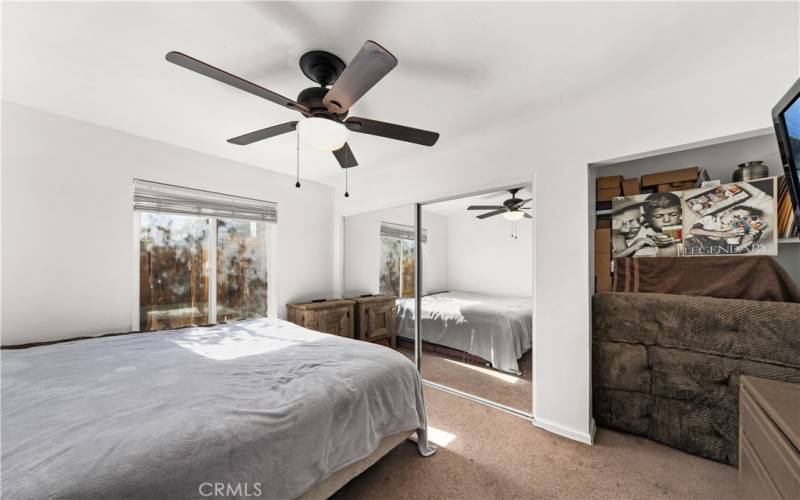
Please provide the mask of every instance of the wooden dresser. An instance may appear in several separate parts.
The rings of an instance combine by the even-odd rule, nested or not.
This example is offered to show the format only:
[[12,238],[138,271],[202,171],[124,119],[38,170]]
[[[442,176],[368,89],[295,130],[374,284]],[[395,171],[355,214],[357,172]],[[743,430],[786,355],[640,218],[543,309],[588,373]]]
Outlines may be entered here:
[[355,303],[355,338],[365,341],[384,344],[396,348],[396,297],[384,295],[349,298]]
[[739,480],[743,498],[776,499],[800,499],[800,385],[746,376],[741,376],[740,381],[739,471]]
[[287,304],[287,316],[289,321],[309,329],[334,335],[350,338],[354,338],[354,301],[343,299],[331,299],[327,300],[297,304]]

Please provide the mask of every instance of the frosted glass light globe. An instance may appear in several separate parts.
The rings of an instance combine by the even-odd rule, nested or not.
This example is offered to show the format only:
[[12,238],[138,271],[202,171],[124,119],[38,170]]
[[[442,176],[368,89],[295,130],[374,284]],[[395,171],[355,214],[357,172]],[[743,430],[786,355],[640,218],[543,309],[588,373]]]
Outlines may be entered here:
[[332,151],[340,149],[346,142],[348,138],[348,129],[342,124],[329,119],[317,117],[312,117],[300,120],[297,127],[301,140],[313,148],[322,151]]
[[512,221],[516,221],[521,219],[524,217],[524,213],[522,211],[518,210],[514,210],[512,211],[508,211],[503,214],[503,217],[507,220]]

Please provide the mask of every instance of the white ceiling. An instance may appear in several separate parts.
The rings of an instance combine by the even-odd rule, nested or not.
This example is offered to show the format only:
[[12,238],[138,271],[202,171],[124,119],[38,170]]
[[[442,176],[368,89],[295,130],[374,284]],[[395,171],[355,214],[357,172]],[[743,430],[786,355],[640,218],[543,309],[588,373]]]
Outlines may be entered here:
[[[425,205],[423,210],[446,216],[476,216],[489,211],[467,211],[467,207],[471,205],[502,205],[505,200],[511,198],[511,194],[506,190],[471,196],[440,202]],[[517,193],[517,198],[524,199],[528,199],[532,198],[531,189],[529,186],[523,186]],[[531,205],[529,202],[526,207]]]
[[[298,69],[297,60],[306,49],[327,49],[348,61],[368,38],[378,41],[397,56],[400,65],[353,107],[350,114],[439,131],[442,137],[435,148],[455,147],[458,137],[476,133],[488,124],[501,124],[511,116],[536,113],[543,105],[576,95],[635,85],[649,85],[757,57],[771,50],[784,49],[797,38],[797,6],[793,3],[455,3],[333,3],[80,2],[34,3],[3,3],[3,99],[192,149],[293,175],[295,168],[293,133],[245,147],[225,143],[227,138],[299,117],[296,113],[166,62],[163,55],[176,49],[292,98],[311,84]],[[428,148],[354,133],[350,143],[362,169],[402,168],[403,159],[430,153]],[[302,177],[334,183],[343,176],[332,155],[303,149]]]

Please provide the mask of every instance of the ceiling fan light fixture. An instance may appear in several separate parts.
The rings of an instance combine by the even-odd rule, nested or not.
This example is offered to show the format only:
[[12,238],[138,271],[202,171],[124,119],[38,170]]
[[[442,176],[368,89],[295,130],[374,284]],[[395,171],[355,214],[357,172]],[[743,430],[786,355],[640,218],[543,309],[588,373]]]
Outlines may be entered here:
[[315,117],[309,117],[299,121],[297,128],[301,140],[316,150],[325,151],[334,151],[342,148],[348,139],[348,129],[342,124],[327,118]]
[[524,213],[522,211],[518,210],[511,210],[504,213],[503,212],[503,216],[506,220],[511,221],[517,221],[523,218],[524,217]]

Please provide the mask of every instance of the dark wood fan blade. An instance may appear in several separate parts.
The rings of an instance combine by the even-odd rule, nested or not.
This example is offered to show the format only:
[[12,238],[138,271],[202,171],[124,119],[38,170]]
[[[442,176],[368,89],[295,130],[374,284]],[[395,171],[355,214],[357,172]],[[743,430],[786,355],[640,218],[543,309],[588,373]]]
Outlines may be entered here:
[[246,145],[295,130],[298,121],[293,121],[262,129],[235,137],[227,140],[227,142],[238,145]]
[[368,40],[338,78],[323,99],[323,103],[329,111],[341,114],[345,112],[371,88],[397,65],[397,59],[389,52],[374,41]]
[[467,206],[467,210],[491,210],[504,209],[505,207],[497,205],[472,205],[468,207]]
[[517,208],[518,208],[525,204],[533,200],[531,199],[527,199],[520,202],[513,206]]
[[296,102],[251,82],[245,80],[234,75],[177,51],[171,51],[166,56],[166,60],[177,65],[249,93],[263,98],[280,105],[304,113],[308,113],[308,109]]
[[524,213],[524,218],[527,218],[532,219],[532,216],[530,214],[526,213]]
[[497,210],[483,214],[477,216],[478,219],[483,219],[501,214],[507,211],[504,207],[501,209]]
[[333,154],[336,158],[342,168],[351,168],[357,166],[358,164],[352,152],[347,143],[345,143],[343,147],[337,150],[333,150]]
[[439,137],[439,133],[394,124],[367,119],[358,117],[351,117],[346,120],[345,124],[349,130],[356,132],[398,140],[428,146],[433,146],[437,141]]

